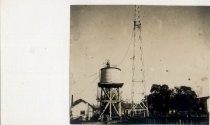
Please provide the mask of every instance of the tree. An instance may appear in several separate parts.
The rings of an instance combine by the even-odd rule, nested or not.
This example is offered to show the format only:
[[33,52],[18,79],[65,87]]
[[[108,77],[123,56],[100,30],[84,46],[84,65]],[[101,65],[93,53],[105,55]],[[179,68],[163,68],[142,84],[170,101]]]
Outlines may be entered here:
[[173,106],[174,109],[178,111],[192,111],[196,105],[196,101],[197,95],[195,92],[196,91],[193,91],[191,87],[183,86],[179,86],[181,87],[175,87],[173,92],[173,96],[171,96],[171,100],[174,105]]
[[168,86],[164,84],[165,85],[161,85],[153,84],[150,91],[152,93],[148,95],[148,103],[149,109],[152,113],[157,112],[158,114],[162,114],[164,115],[168,114],[170,106],[170,96],[172,91],[170,90]]

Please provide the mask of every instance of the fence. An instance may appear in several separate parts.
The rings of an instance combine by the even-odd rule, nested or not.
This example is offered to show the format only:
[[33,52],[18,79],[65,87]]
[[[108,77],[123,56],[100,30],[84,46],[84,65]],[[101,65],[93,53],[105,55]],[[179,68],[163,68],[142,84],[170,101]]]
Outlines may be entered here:
[[191,124],[196,124],[209,125],[209,118],[207,117],[190,117],[186,118],[185,116],[185,118],[169,117],[160,117],[156,118],[152,117],[142,118],[134,117],[132,118],[126,118],[122,120],[122,123],[127,124],[125,123],[132,124],[186,124],[190,125]]

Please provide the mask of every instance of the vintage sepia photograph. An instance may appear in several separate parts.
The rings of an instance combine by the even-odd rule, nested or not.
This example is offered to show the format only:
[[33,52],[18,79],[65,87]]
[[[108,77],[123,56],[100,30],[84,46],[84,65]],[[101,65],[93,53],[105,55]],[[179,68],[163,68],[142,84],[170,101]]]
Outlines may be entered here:
[[70,104],[69,111],[70,123],[73,124],[184,124],[192,124],[209,125],[209,80],[210,76],[209,72],[210,56],[210,7],[206,6],[169,6],[135,5],[70,5],[70,53],[69,100]]

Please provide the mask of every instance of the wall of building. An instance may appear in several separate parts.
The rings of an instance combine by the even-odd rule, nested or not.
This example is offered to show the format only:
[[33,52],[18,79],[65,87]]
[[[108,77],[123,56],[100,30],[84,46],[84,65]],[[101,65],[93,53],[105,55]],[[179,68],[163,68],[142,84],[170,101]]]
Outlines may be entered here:
[[210,100],[209,102],[210,99],[207,99],[207,109],[209,113],[210,111]]
[[82,117],[83,120],[90,120],[90,119],[93,115],[93,111],[92,107],[87,104],[89,103],[87,103],[82,102],[72,107],[71,111],[72,113],[72,117],[73,119],[77,118]]

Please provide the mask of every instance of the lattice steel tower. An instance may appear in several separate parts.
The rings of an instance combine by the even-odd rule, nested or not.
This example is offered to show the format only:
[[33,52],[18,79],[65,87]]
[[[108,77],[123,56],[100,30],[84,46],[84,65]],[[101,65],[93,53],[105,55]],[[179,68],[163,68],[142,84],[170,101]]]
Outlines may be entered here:
[[[147,97],[145,100],[141,100],[141,97],[145,98],[145,91],[146,93],[145,86],[146,85],[145,78],[145,73],[144,60],[143,55],[144,57],[143,44],[141,33],[142,28],[140,12],[141,8],[141,6],[139,6],[135,5],[134,21],[133,30],[134,34],[133,35],[133,47],[132,66],[132,81],[131,92],[131,96],[132,110],[131,114],[134,115],[136,114],[136,111],[141,112],[143,112],[145,116],[147,116],[149,115],[147,103]],[[137,108],[138,106],[138,110]]]

